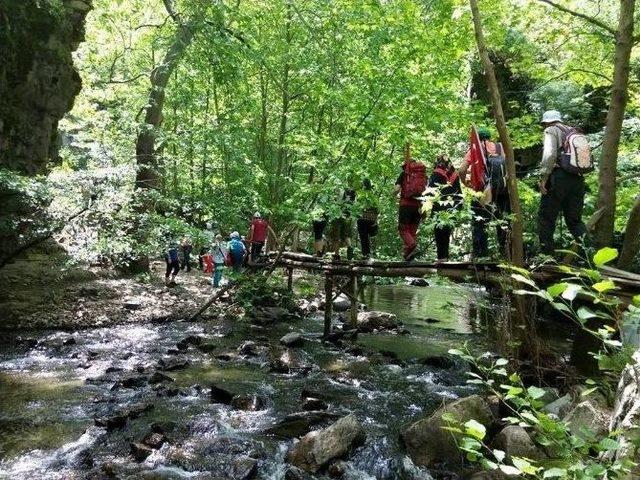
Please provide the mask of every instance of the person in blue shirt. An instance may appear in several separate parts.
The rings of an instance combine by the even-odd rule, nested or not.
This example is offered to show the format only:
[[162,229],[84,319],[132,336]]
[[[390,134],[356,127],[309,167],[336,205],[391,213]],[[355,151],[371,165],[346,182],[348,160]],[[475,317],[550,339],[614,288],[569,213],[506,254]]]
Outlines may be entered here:
[[178,246],[177,242],[173,241],[169,245],[165,252],[164,257],[166,265],[165,280],[165,284],[168,285],[175,283],[175,278],[178,273],[180,269],[180,264],[179,257]]
[[236,230],[230,235],[231,239],[229,243],[228,249],[230,253],[232,262],[233,272],[241,272],[244,260],[246,253],[246,248],[244,244],[241,240],[240,234]]

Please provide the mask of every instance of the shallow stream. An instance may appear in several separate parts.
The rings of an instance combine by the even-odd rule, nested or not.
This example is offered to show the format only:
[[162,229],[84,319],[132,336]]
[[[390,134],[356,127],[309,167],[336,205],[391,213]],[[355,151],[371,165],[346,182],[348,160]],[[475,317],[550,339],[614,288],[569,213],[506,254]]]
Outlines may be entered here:
[[[262,327],[232,318],[202,321],[120,326],[69,333],[51,332],[5,334],[0,344],[0,478],[23,479],[142,478],[236,478],[239,458],[256,458],[258,479],[284,479],[287,468],[285,453],[294,440],[266,432],[287,415],[301,411],[303,389],[312,390],[330,406],[328,412],[339,417],[353,412],[366,428],[367,441],[348,456],[346,479],[423,479],[439,473],[407,469],[398,435],[402,426],[434,411],[443,401],[470,394],[461,365],[428,366],[419,361],[470,341],[477,350],[485,348],[486,340],[482,330],[469,319],[470,305],[481,294],[462,286],[375,286],[366,288],[363,298],[369,309],[396,313],[409,334],[360,334],[356,345],[339,347],[321,342],[322,313],[299,320]],[[246,411],[210,401],[212,383],[238,394],[257,395],[263,404],[257,411]],[[139,441],[154,428],[165,433],[167,442],[141,462],[132,457],[130,443]],[[162,361],[184,363],[189,365],[163,373],[176,380],[152,385],[147,382]],[[94,419],[108,417],[124,410],[137,412],[129,417],[123,429],[97,426]],[[279,337],[291,331],[302,332],[306,341],[301,347],[289,349],[277,347]],[[177,351],[176,344],[188,336],[200,336],[210,349],[189,346]],[[290,373],[277,373],[269,365],[275,351],[290,368]],[[252,346],[242,345],[247,339],[257,343]]]

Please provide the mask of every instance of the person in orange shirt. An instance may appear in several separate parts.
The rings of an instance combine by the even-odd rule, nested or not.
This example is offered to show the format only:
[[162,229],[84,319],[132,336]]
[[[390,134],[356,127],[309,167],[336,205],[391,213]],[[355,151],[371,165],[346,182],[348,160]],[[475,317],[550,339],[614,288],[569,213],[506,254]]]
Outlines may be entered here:
[[[488,222],[494,219],[501,219],[510,214],[510,202],[508,193],[505,191],[500,193],[492,192],[491,203],[483,204],[480,200],[474,199],[471,204],[472,214],[472,253],[474,259],[488,257],[488,237],[486,227]],[[495,142],[491,141],[491,135],[488,129],[480,128],[477,133],[487,159],[498,154],[498,148]],[[500,223],[496,227],[497,240],[501,253],[506,254],[507,245],[509,234],[509,227]],[[471,150],[468,150],[459,171],[460,180],[467,187],[471,188],[469,173]]]

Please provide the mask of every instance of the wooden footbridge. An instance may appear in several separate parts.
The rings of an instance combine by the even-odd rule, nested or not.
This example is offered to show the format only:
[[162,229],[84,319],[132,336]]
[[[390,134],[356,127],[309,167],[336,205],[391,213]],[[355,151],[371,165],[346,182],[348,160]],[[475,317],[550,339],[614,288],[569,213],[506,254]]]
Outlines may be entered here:
[[[288,276],[288,287],[292,287],[293,273],[296,269],[314,272],[324,275],[325,301],[325,317],[324,332],[325,336],[330,335],[333,299],[343,292],[351,301],[350,315],[351,325],[355,327],[357,320],[357,299],[358,285],[362,276],[381,277],[413,277],[420,278],[431,275],[441,275],[456,281],[482,284],[492,286],[499,286],[511,282],[510,278],[511,270],[493,262],[424,262],[358,261],[329,260],[301,253],[283,252],[279,254],[270,254],[270,260],[276,266],[286,269]],[[604,278],[611,279],[616,285],[616,289],[611,292],[620,298],[623,303],[629,303],[634,296],[640,294],[640,275],[634,274],[609,267],[601,267],[600,272]],[[540,286],[560,281],[570,275],[556,265],[543,265],[529,270],[531,278]],[[339,278],[347,280],[340,283]]]

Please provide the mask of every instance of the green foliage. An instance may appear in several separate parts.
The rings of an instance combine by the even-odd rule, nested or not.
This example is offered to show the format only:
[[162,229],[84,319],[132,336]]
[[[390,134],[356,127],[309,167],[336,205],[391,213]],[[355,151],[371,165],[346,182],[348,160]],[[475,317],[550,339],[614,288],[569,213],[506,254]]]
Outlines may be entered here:
[[495,396],[509,410],[509,415],[501,420],[508,424],[517,425],[526,429],[538,447],[552,453],[553,459],[546,463],[518,457],[507,458],[504,451],[491,448],[485,441],[486,427],[473,419],[461,425],[450,413],[443,415],[447,430],[460,434],[459,449],[466,453],[467,460],[478,463],[486,470],[498,470],[505,474],[522,478],[540,479],[553,478],[582,480],[599,479],[606,475],[611,479],[630,471],[633,463],[627,460],[611,460],[621,445],[616,439],[620,432],[615,432],[601,438],[591,431],[586,431],[580,436],[574,435],[563,421],[543,411],[545,390],[535,386],[526,386],[518,374],[509,370],[509,360],[502,358],[493,359],[489,353],[475,358],[466,347],[461,350],[449,350],[450,354],[458,356],[470,363],[471,369],[467,383],[479,386]]
[[235,301],[242,305],[245,309],[249,310],[256,307],[279,307],[291,311],[295,310],[296,306],[295,296],[288,289],[282,278],[271,276],[266,279],[261,275],[249,275],[238,278],[238,286],[235,296]]

